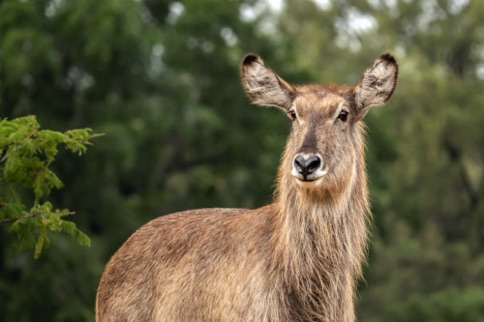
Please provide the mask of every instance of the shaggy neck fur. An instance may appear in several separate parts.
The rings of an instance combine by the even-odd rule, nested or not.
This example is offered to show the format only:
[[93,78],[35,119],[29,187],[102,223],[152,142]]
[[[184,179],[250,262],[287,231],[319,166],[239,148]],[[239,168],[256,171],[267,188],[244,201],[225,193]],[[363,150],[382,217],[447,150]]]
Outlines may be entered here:
[[366,224],[369,214],[363,139],[365,126],[355,123],[354,142],[353,168],[345,172],[345,177],[328,179],[334,181],[317,187],[305,188],[297,185],[290,172],[293,150],[289,143],[285,151],[279,173],[275,201],[279,213],[276,220],[277,232],[281,233],[274,238],[278,263],[284,272],[281,291],[288,317],[296,321],[355,321],[353,303],[355,280],[361,276],[361,266],[365,259],[367,239],[366,232]]

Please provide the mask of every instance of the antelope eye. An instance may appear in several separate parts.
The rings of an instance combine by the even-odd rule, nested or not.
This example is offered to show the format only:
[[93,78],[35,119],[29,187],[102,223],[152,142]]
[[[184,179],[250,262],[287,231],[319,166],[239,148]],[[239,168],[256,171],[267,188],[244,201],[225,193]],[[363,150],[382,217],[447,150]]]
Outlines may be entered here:
[[294,121],[295,119],[296,121],[297,116],[295,111],[293,110],[289,110],[288,113],[288,117],[289,115],[290,119]]
[[344,110],[342,110],[338,116],[338,120],[339,118],[342,122],[346,122],[348,118],[348,113],[349,115],[348,111]]

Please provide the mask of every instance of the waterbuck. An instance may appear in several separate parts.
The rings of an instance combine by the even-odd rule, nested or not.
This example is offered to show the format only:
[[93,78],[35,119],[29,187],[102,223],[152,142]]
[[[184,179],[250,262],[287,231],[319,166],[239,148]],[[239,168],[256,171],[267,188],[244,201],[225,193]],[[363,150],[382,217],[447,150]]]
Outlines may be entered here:
[[249,53],[242,61],[241,70],[242,82],[247,95],[255,105],[274,106],[284,111],[292,122],[292,127],[278,172],[274,203],[258,209],[207,209],[191,210],[160,217],[149,222],[133,234],[115,254],[108,263],[99,285],[96,302],[96,321],[101,322],[144,321],[228,321],[355,321],[354,304],[356,280],[361,277],[367,244],[367,223],[370,217],[364,151],[365,127],[361,120],[372,106],[383,104],[391,97],[397,82],[398,66],[391,54],[385,54],[375,60],[372,66],[366,70],[357,86],[325,85],[294,86],[285,81],[265,65],[261,58]]

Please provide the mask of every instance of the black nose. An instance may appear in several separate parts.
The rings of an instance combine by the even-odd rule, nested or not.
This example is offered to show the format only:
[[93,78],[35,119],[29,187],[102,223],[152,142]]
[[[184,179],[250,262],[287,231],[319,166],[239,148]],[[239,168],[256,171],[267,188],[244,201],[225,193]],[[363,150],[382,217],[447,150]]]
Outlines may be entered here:
[[294,160],[294,167],[297,171],[299,173],[306,179],[308,175],[309,175],[317,171],[321,166],[322,162],[321,158],[316,155],[309,155],[311,156],[303,155],[298,155]]

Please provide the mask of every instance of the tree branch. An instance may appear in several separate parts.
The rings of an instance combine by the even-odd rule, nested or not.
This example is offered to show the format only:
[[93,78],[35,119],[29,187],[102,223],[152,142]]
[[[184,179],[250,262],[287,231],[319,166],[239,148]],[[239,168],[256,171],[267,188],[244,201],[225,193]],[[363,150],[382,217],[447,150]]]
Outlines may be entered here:
[[[12,218],[5,218],[0,220],[0,224],[6,224],[10,222],[22,219],[24,219],[36,217],[42,217],[43,219],[47,219],[41,215],[43,214],[41,213],[25,213],[25,214],[18,217]],[[69,212],[66,214],[71,215],[75,214],[75,212]]]

